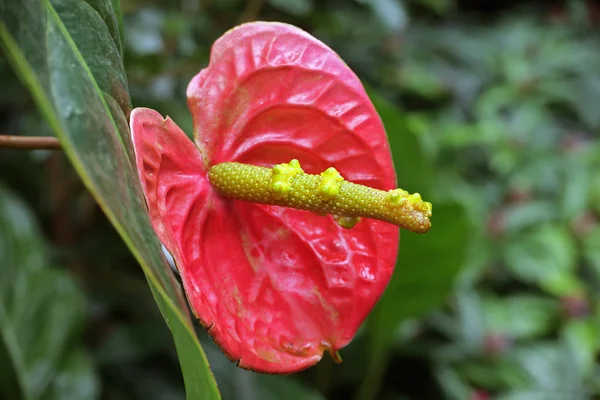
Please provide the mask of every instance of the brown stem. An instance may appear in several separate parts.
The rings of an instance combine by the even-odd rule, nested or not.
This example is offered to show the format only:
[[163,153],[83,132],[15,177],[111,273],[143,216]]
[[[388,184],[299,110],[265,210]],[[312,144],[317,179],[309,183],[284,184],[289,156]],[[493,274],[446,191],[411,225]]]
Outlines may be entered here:
[[57,138],[53,137],[18,136],[10,135],[0,135],[0,148],[29,149],[29,150],[34,149],[61,150],[61,145]]

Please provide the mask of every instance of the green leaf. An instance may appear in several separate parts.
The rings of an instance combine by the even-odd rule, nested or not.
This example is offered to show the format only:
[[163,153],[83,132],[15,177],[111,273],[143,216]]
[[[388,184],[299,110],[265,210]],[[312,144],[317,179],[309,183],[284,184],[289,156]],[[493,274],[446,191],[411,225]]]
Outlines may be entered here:
[[324,397],[318,392],[316,390],[303,385],[291,377],[261,375],[257,375],[256,379],[259,389],[256,399],[265,400],[277,400],[281,399],[292,400],[324,400]]
[[591,266],[597,277],[600,277],[600,226],[595,226],[583,239],[583,254],[586,261]]
[[279,9],[284,12],[288,13],[295,16],[305,16],[309,15],[312,11],[314,7],[313,0],[268,0],[269,3],[274,7]]
[[399,257],[395,272],[386,291],[369,318],[367,324],[370,345],[369,372],[363,383],[359,399],[369,399],[375,397],[387,360],[388,348],[392,345],[398,326],[408,318],[419,316],[443,303],[451,289],[455,278],[466,258],[468,230],[467,216],[463,206],[455,202],[434,202],[432,223],[432,227],[426,235],[418,235],[411,232],[402,231]]
[[157,330],[153,323],[138,323],[136,324],[122,324],[112,328],[111,330],[98,346],[96,358],[98,363],[105,366],[125,365],[151,356],[164,348],[162,336],[153,334]]
[[438,367],[435,373],[436,380],[438,381],[441,388],[444,392],[447,399],[456,400],[468,399],[472,392],[471,388],[469,387],[453,368],[449,368],[445,365],[441,367]]
[[565,399],[574,400],[587,400],[590,398],[580,392],[567,392],[560,390],[525,389],[523,390],[514,390],[495,397],[495,400],[535,400],[546,399],[561,400]]
[[366,3],[371,9],[373,13],[382,23],[385,26],[392,31],[397,31],[402,29],[408,24],[408,17],[402,3],[396,0],[363,0],[360,2]]
[[141,265],[159,307],[173,334],[184,378],[188,397],[196,399],[216,399],[220,397],[206,358],[195,334],[181,289],[162,253],[161,246],[150,225],[134,165],[127,120],[130,109],[129,93],[121,55],[120,35],[111,0],[24,0],[20,2],[0,0],[0,36],[4,50],[18,75],[30,91],[38,107],[60,140],[64,150],[85,184]]
[[85,299],[69,275],[63,271],[51,268],[46,263],[47,258],[37,225],[23,203],[0,184],[0,255],[3,265],[3,278],[0,282],[0,398],[13,399],[95,399],[99,394],[98,380],[90,359],[77,339],[81,333],[85,312]]
[[600,169],[593,172],[594,173],[590,180],[590,187],[588,203],[589,203],[591,208],[597,213],[600,214]]
[[93,360],[82,350],[72,351],[62,364],[50,385],[48,392],[43,399],[52,400],[56,399],[65,400],[80,400],[98,398],[99,384],[93,368]]
[[402,321],[411,317],[419,316],[443,303],[453,285],[453,280],[465,260],[467,237],[467,227],[465,211],[462,206],[456,203],[435,203],[431,229],[425,236],[403,231],[401,237],[401,244],[398,262],[392,280],[369,321],[368,327],[373,343],[377,346],[387,347],[393,339],[395,330]]
[[248,400],[277,400],[281,399],[290,400],[324,400],[324,396],[314,388],[303,383],[300,375],[285,376],[281,375],[271,375],[259,374],[239,368],[222,357],[222,352],[212,341],[208,340],[204,342],[207,355],[212,362],[211,364],[218,382],[222,390],[223,399],[230,400],[235,400],[239,399]]
[[512,204],[505,207],[503,213],[503,227],[506,233],[509,234],[520,231],[528,227],[548,222],[554,219],[558,211],[556,206],[550,200],[536,200],[523,203]]
[[[467,221],[464,208],[457,203],[449,201],[441,202],[433,201],[432,228],[425,236],[402,230],[399,257],[395,272],[391,282],[369,322],[369,329],[374,341],[385,348],[394,337],[394,330],[402,320],[421,314],[440,304],[452,286],[452,281],[464,259],[467,234]],[[400,186],[407,190],[425,193],[424,198],[429,201],[428,194],[433,183],[433,169],[431,163],[424,154],[421,144],[418,140],[406,127],[405,121],[401,116],[400,111],[372,92],[370,95],[385,125],[388,135]]]
[[[560,343],[538,343],[517,349],[513,353],[514,359],[518,362],[529,381],[528,389],[519,393],[538,393],[539,398],[548,398],[552,394],[558,398],[579,399],[589,398],[585,394],[583,383],[583,378],[573,356],[566,346]],[[529,397],[513,397],[514,393],[505,398],[516,399]]]
[[546,298],[530,295],[514,295],[504,299],[489,296],[483,298],[482,304],[483,308],[483,314],[485,319],[486,329],[489,333],[497,333],[506,335],[513,339],[520,339],[531,338],[545,334],[551,330],[558,315],[558,305],[554,299]]
[[561,191],[562,195],[561,203],[562,213],[565,219],[570,220],[585,212],[586,208],[589,188],[590,176],[588,165],[585,159],[581,158],[579,154],[575,154],[570,157],[566,157],[563,162],[564,172],[564,187]]
[[434,99],[439,97],[444,94],[447,90],[441,77],[434,72],[426,69],[421,65],[415,61],[407,60],[400,70],[399,77],[404,90],[414,93],[425,98],[429,98]]
[[576,254],[575,245],[572,238],[566,230],[558,226],[550,225],[542,225],[531,231],[515,237],[505,250],[504,258],[507,266],[517,277],[526,282],[538,284],[549,293],[557,295],[567,295],[577,293],[581,290],[581,284],[574,273],[576,265]]
[[399,187],[411,192],[420,192],[426,201],[433,182],[434,174],[432,161],[424,154],[424,150],[419,138],[410,128],[410,121],[405,117],[403,112],[374,91],[367,88],[367,91],[383,122],[385,127],[392,152]]
[[563,329],[562,336],[573,356],[579,371],[584,375],[588,375],[594,368],[596,354],[600,344],[598,337],[599,332],[597,322],[591,319],[589,320],[574,320],[567,324]]
[[451,10],[454,6],[454,0],[416,0],[416,2],[421,4],[424,6],[429,8],[439,14],[442,15],[446,13]]
[[495,391],[503,389],[507,387],[524,387],[527,383],[527,379],[523,377],[522,372],[516,363],[509,357],[499,357],[492,358],[484,358],[472,360],[460,363],[456,368],[460,371],[460,375],[467,381],[476,387],[484,388]]
[[387,360],[388,347],[392,344],[398,326],[408,318],[418,316],[442,304],[452,287],[453,281],[466,258],[468,231],[467,217],[464,207],[457,202],[431,199],[427,196],[433,183],[433,168],[423,151],[418,139],[406,128],[406,124],[399,111],[374,93],[369,94],[382,118],[388,134],[400,187],[410,191],[418,191],[425,194],[424,199],[433,201],[432,228],[425,236],[402,230],[399,256],[394,275],[386,291],[369,318],[367,324],[370,346],[369,372],[358,395],[358,399],[369,399],[375,397]]

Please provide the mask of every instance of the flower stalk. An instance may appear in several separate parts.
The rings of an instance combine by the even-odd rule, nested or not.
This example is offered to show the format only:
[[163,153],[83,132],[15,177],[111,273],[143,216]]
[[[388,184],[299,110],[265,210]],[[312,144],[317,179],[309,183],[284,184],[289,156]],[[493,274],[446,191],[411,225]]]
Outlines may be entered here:
[[331,214],[339,225],[345,228],[352,228],[359,222],[361,217],[375,219],[394,224],[417,233],[426,233],[431,226],[432,204],[422,200],[419,193],[411,194],[401,189],[385,191],[346,181],[333,166],[319,175],[308,174],[303,171],[298,161],[294,159],[287,164],[279,164],[271,168],[232,162],[218,163],[209,170],[209,179],[214,188],[223,196],[227,198],[264,204],[275,205],[310,211],[322,215]]

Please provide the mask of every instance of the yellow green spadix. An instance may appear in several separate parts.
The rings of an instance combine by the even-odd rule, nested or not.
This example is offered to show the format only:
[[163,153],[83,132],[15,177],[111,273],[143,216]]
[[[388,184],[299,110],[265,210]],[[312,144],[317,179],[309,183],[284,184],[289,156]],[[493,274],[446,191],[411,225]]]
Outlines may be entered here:
[[419,193],[411,194],[401,189],[384,191],[346,181],[335,168],[331,167],[318,175],[308,174],[303,171],[297,159],[286,163],[276,165],[272,168],[268,168],[233,162],[219,163],[210,168],[209,173],[210,182],[222,196],[233,199],[288,207],[310,211],[322,215],[331,214],[341,227],[352,228],[363,218],[371,218],[387,222],[418,233],[426,233],[431,226],[432,204],[423,201]]

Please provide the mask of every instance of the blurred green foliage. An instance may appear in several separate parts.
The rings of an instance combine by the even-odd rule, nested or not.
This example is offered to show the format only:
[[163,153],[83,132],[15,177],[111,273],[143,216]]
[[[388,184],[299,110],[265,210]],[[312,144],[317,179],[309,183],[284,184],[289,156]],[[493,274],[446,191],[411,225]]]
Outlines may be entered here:
[[81,333],[85,317],[86,303],[85,298],[70,275],[64,270],[50,266],[46,256],[47,250],[34,217],[26,205],[4,186],[0,184],[0,254],[2,258],[3,272],[0,289],[0,358],[0,397],[16,399],[61,399],[84,400],[98,398],[98,382],[93,361],[81,342]]
[[[198,330],[224,399],[455,399],[486,400],[588,399],[600,396],[600,365],[597,360],[600,343],[600,115],[600,39],[598,7],[590,2],[499,2],[439,0],[246,0],[122,0],[125,67],[133,104],[158,109],[191,133],[191,119],[185,103],[185,88],[191,77],[207,64],[211,42],[239,22],[258,19],[286,21],[306,29],[336,50],[366,83],[388,131],[401,187],[434,200],[433,229],[423,237],[403,233],[397,272],[386,294],[354,341],[342,353],[345,362],[336,366],[328,358],[312,369],[287,377],[260,375],[238,369],[227,361],[202,330]],[[60,153],[0,151],[0,258],[4,266],[0,282],[0,364],[4,379],[0,378],[0,398],[69,398],[64,389],[79,398],[132,399],[180,399],[186,395],[175,348],[138,265]],[[5,60],[0,58],[0,133],[51,134]],[[25,364],[6,352],[6,339],[21,331],[13,347],[29,354]],[[18,296],[39,295],[47,313],[31,298],[25,313]],[[47,369],[32,376],[28,374],[38,361]],[[57,345],[44,348],[55,328]],[[44,289],[36,289],[37,274],[44,274]],[[61,295],[50,296],[55,285],[62,287]]]

